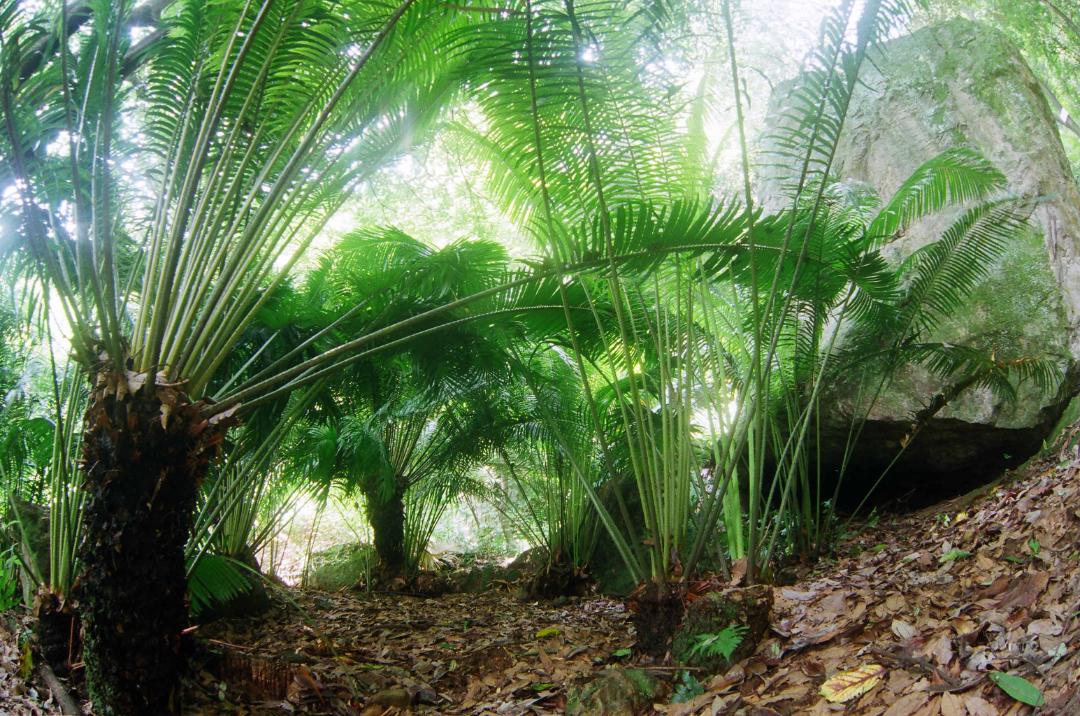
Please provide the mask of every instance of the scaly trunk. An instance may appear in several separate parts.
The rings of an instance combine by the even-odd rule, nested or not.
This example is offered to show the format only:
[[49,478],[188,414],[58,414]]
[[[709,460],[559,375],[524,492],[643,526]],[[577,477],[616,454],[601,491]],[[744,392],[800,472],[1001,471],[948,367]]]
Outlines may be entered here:
[[180,713],[181,633],[188,623],[184,551],[198,486],[219,446],[224,428],[199,417],[198,407],[172,386],[141,387],[140,376],[100,373],[84,423],[83,460],[88,494],[84,510],[85,538],[80,546],[81,576],[81,608],[85,629],[84,656],[87,680],[95,711],[99,716],[144,715]]
[[384,500],[377,486],[365,490],[367,515],[374,535],[374,546],[380,560],[380,576],[389,579],[404,575],[406,568],[404,525],[405,521],[403,498],[402,493],[396,488],[388,500]]
[[66,675],[70,668],[70,662],[78,654],[80,633],[79,618],[73,607],[72,603],[59,597],[43,584],[35,595],[34,606],[34,613],[37,618],[36,632],[42,657],[58,675]]

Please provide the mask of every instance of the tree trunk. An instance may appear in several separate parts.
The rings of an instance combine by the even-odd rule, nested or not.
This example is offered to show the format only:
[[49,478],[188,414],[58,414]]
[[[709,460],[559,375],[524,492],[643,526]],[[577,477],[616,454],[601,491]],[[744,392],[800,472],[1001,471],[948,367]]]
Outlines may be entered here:
[[365,489],[367,515],[373,531],[375,549],[380,561],[380,576],[384,578],[393,578],[403,575],[406,569],[404,525],[405,521],[403,498],[402,492],[396,488],[388,500],[384,500],[377,486]]
[[188,620],[184,553],[198,486],[219,446],[225,427],[200,418],[198,408],[173,387],[139,388],[139,375],[117,376],[99,373],[84,424],[83,460],[88,494],[84,510],[85,537],[80,546],[82,615],[85,626],[84,656],[87,681],[95,713],[101,716],[140,714],[154,715],[180,712],[181,634]]
[[43,584],[34,597],[34,613],[38,620],[36,630],[41,657],[53,668],[56,674],[65,675],[70,671],[70,660],[78,655],[80,631],[78,615],[75,611],[71,602],[61,599]]

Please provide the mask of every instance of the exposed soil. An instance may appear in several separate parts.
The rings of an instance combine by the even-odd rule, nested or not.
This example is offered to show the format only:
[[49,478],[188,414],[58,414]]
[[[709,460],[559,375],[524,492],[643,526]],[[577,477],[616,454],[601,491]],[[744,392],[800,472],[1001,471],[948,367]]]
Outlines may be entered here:
[[[865,523],[839,544],[838,559],[823,562],[793,586],[775,588],[771,630],[752,655],[721,676],[693,672],[702,682],[686,702],[653,706],[673,716],[739,713],[754,716],[845,713],[866,716],[1012,716],[1036,711],[1009,696],[988,677],[992,672],[1014,673],[1040,688],[1047,702],[1038,714],[1080,715],[1080,453],[1061,460],[1029,469],[1029,477],[995,489],[979,500],[957,499],[919,513]],[[626,652],[637,639],[624,603],[598,598],[571,598],[563,604],[517,601],[508,589],[493,592],[425,598],[381,594],[290,592],[311,620],[292,607],[279,606],[261,618],[220,621],[195,632],[200,645],[185,691],[190,714],[252,714],[288,711],[313,714],[395,714],[410,700],[414,711],[444,714],[560,714],[566,705],[566,685],[574,676],[618,664],[644,666],[671,680],[679,673],[663,660]],[[46,692],[18,676],[20,653],[12,631],[0,628],[0,701],[12,714],[57,713]],[[873,663],[886,668],[883,677],[869,691],[845,704],[830,704],[817,694],[827,676]]]

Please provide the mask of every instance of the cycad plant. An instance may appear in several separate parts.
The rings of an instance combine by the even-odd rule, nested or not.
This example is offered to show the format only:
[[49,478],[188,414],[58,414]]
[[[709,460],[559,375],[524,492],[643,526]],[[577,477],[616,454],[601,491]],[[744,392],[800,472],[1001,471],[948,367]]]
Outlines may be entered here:
[[[930,418],[966,389],[987,386],[1001,400],[1015,399],[1015,382],[1031,379],[1041,390],[1053,390],[1060,375],[1055,363],[1039,358],[1001,359],[968,346],[957,345],[936,339],[935,329],[958,310],[999,259],[1007,242],[1023,230],[1032,202],[1007,195],[1005,178],[981,156],[965,150],[952,150],[923,164],[883,206],[878,197],[834,183],[825,192],[830,201],[816,213],[816,226],[808,253],[808,281],[795,293],[787,317],[774,317],[787,325],[777,344],[760,438],[748,454],[751,512],[758,510],[757,525],[747,524],[749,565],[769,568],[773,557],[789,549],[814,554],[822,550],[844,474],[824,477],[818,456],[822,402],[838,386],[863,380],[846,447],[845,464],[876,402],[904,366],[924,364],[945,386],[913,420],[907,445]],[[940,236],[900,264],[889,265],[879,250],[895,236],[928,215],[961,206],[960,216]],[[731,329],[720,333],[723,343],[731,345]],[[732,314],[736,301],[730,300],[722,314]],[[763,472],[767,461],[776,470],[771,476]],[[779,549],[781,533],[789,535],[783,549]],[[836,486],[825,494],[823,484]],[[796,220],[809,221],[801,212]]]
[[455,500],[468,496],[476,497],[483,493],[482,484],[469,473],[460,471],[460,466],[449,466],[441,472],[417,483],[406,494],[404,500],[404,548],[406,560],[405,574],[414,578],[423,570],[433,570],[439,568],[429,549],[432,537],[441,520]]
[[[718,525],[726,521],[728,548],[747,557],[748,578],[754,580],[773,555],[796,496],[801,497],[804,517],[816,512],[808,486],[814,421],[825,384],[849,378],[869,357],[849,347],[882,346],[871,374],[885,383],[905,362],[920,361],[961,387],[992,383],[1006,394],[1017,374],[1049,384],[1053,370],[1029,360],[1006,364],[971,349],[932,341],[935,322],[957,309],[1027,217],[1025,202],[1004,195],[1001,176],[981,158],[962,151],[947,153],[922,167],[884,207],[845,207],[830,171],[861,67],[907,15],[905,2],[841,2],[827,13],[820,40],[786,102],[774,160],[783,167],[787,210],[767,217],[757,208],[740,91],[734,94],[745,190],[739,202],[706,202],[698,169],[710,160],[700,135],[705,102],[663,88],[663,74],[642,58],[668,50],[662,7],[630,5],[617,23],[573,2],[531,3],[505,36],[514,53],[491,63],[490,79],[473,97],[485,121],[454,127],[461,142],[492,168],[490,185],[506,211],[545,248],[548,263],[564,272],[565,347],[574,360],[604,470],[632,475],[642,509],[643,541],[601,503],[581,462],[572,465],[631,574],[661,587],[695,569],[710,555],[725,559],[715,548]],[[942,238],[899,267],[888,265],[878,250],[919,217],[961,203],[969,210]],[[723,1],[719,15],[728,43],[731,86],[741,88],[730,3]],[[553,410],[544,415],[569,460],[575,454]],[[572,288],[585,294],[587,312],[565,297]],[[604,269],[587,275],[576,266],[589,259]],[[749,484],[750,501],[741,505],[739,481]],[[841,332],[863,336],[844,347]]]
[[[493,464],[497,478],[489,482],[490,502],[513,524],[515,529],[531,546],[545,548],[549,570],[557,577],[564,571],[583,572],[588,568],[601,528],[596,511],[574,467],[582,468],[593,492],[602,493],[607,478],[574,366],[562,350],[548,349],[530,356],[527,369],[534,374],[529,381],[519,377],[503,386],[497,402],[501,418],[497,426],[499,443]],[[557,439],[544,415],[549,414],[563,442]]]
[[76,647],[79,633],[75,611],[73,587],[78,570],[77,549],[80,541],[85,495],[83,488],[83,475],[76,462],[79,444],[78,419],[85,408],[87,396],[81,376],[72,365],[64,379],[59,396],[64,405],[58,410],[48,474],[49,482],[49,568],[46,582],[44,573],[35,600],[35,609],[39,622],[38,634],[43,656],[52,663],[66,666]]
[[[86,392],[83,377],[75,365],[58,365],[52,344],[51,323],[46,311],[35,310],[43,304],[29,302],[30,311],[20,323],[31,333],[37,333],[47,345],[48,379],[37,391],[47,393],[43,403],[49,417],[33,414],[39,410],[29,396],[30,385],[9,386],[0,415],[4,433],[0,446],[0,477],[4,490],[3,512],[17,547],[15,553],[21,566],[24,600],[38,619],[38,641],[43,655],[59,669],[66,672],[71,658],[77,651],[79,630],[75,609],[76,549],[79,541],[83,502],[82,475],[76,462],[79,445],[79,419],[86,406]],[[20,343],[7,334],[4,352],[16,349]]]
[[335,415],[325,415],[311,425],[293,450],[297,468],[327,496],[333,483],[362,493],[379,563],[379,577],[386,581],[414,575],[434,528],[450,502],[472,486],[471,470],[492,451],[487,412],[479,408],[485,396],[482,384],[454,390],[418,383],[400,357],[370,368],[368,380],[339,393]]
[[7,0],[0,7],[0,177],[16,194],[5,193],[5,212],[15,217],[30,278],[47,283],[56,294],[76,360],[90,375],[91,390],[82,445],[87,499],[82,553],[88,685],[100,714],[178,712],[179,637],[186,620],[183,553],[198,489],[231,421],[301,386],[312,384],[394,333],[401,337],[422,320],[370,332],[290,367],[276,365],[252,385],[231,388],[219,370],[253,319],[355,186],[422,137],[458,88],[465,65],[451,38],[475,17],[432,0],[405,0],[398,4],[272,1],[214,4],[178,0],[163,12],[149,52],[133,45],[128,27],[135,9],[127,0],[100,2],[69,23],[67,5],[29,5]]
[[[645,545],[623,536],[554,417],[545,416],[572,470],[634,575],[664,583],[682,562],[692,568],[709,547],[736,464],[752,442],[764,440],[769,380],[807,271],[832,158],[860,66],[903,9],[898,0],[843,1],[832,11],[800,91],[795,136],[800,145],[790,213],[763,221],[754,207],[748,167],[743,201],[713,203],[702,185],[700,102],[687,101],[658,58],[673,46],[679,3],[517,0],[500,9],[423,0],[392,3],[273,0],[211,4],[179,0],[168,5],[146,47],[133,45],[128,27],[136,10],[128,0],[105,0],[69,19],[67,7],[2,0],[0,8],[0,164],[4,209],[15,221],[26,280],[54,291],[76,360],[91,380],[81,451],[87,493],[82,550],[87,677],[95,708],[104,715],[179,711],[179,643],[185,620],[185,547],[199,488],[234,422],[383,353],[427,351],[429,365],[449,341],[432,341],[470,325],[513,338],[503,348],[560,331],[577,372],[603,467],[610,475],[620,463],[634,478],[652,535]],[[525,267],[497,266],[481,281],[423,296],[384,283],[376,302],[360,301],[283,351],[272,333],[261,346],[242,345],[259,313],[285,291],[313,242],[354,189],[427,134],[455,103],[465,107],[451,128],[464,149],[491,166],[496,199],[541,246],[543,257]],[[727,275],[735,281],[747,311],[750,361],[730,379],[737,405],[716,457],[718,487],[705,497],[686,558],[671,556],[692,537],[679,516],[695,478],[686,411],[693,401],[696,299],[691,284]],[[408,267],[390,262],[403,287],[416,280]],[[753,502],[748,523],[751,545],[760,520]],[[620,419],[610,435],[606,410]],[[475,265],[447,266],[471,274]]]
[[256,556],[281,533],[289,516],[307,493],[302,482],[286,477],[287,461],[281,454],[296,438],[301,419],[311,408],[325,386],[318,384],[294,394],[282,413],[268,420],[266,415],[255,415],[229,446],[220,462],[212,467],[200,491],[190,539],[185,548],[186,569],[193,616],[214,604],[227,604],[230,598],[249,591],[259,577],[254,571],[259,567]]
[[[657,56],[670,47],[663,29],[667,5],[631,5],[617,21],[591,14],[594,8],[569,2],[529,4],[506,37],[515,52],[492,64],[491,79],[475,97],[490,130],[461,129],[477,155],[493,166],[493,186],[507,211],[534,235],[556,267],[591,258],[605,268],[596,278],[567,269],[565,282],[585,292],[591,311],[578,316],[562,292],[569,341],[606,470],[623,469],[634,477],[647,532],[644,544],[622,534],[595,494],[589,494],[631,574],[660,585],[700,561],[712,538],[736,463],[764,433],[765,397],[779,342],[791,304],[805,279],[808,250],[834,150],[860,67],[873,45],[890,32],[904,8],[898,3],[867,2],[860,16],[853,2],[840,3],[825,22],[822,49],[812,57],[805,74],[798,129],[801,145],[790,215],[764,220],[754,208],[740,94],[735,92],[746,184],[745,201],[715,205],[703,199],[699,168],[702,164],[702,101],[686,101],[678,91],[662,91],[667,77],[639,58]],[[714,364],[704,371],[699,363],[696,288],[722,276],[735,283],[749,328],[743,333],[750,359],[726,379],[718,371],[726,357],[712,351]],[[714,381],[705,389],[729,393],[737,406],[716,455],[718,488],[702,496],[701,514],[691,545],[688,524],[697,463],[690,415],[698,398],[693,387],[700,376]],[[619,422],[614,436],[605,427],[601,391]],[[729,43],[734,42],[729,4],[723,4]],[[733,86],[739,88],[738,65],[731,59]],[[809,202],[810,221],[794,220]],[[592,342],[583,341],[583,328],[595,333]],[[665,245],[671,250],[660,255],[649,250]],[[751,505],[751,532],[758,518]]]

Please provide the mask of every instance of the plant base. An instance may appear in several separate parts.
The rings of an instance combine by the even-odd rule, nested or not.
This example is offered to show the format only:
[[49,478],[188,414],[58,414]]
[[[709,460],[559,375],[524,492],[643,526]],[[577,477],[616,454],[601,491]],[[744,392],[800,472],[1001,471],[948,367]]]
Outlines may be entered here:
[[38,621],[35,630],[42,658],[50,665],[56,674],[65,675],[70,669],[70,661],[77,657],[81,648],[80,629],[80,621],[77,613],[70,604],[65,604],[44,585],[35,597],[34,611]]
[[670,649],[673,637],[682,622],[684,607],[681,591],[676,585],[662,584],[648,584],[641,593],[631,598],[630,605],[633,612],[632,618],[637,634],[637,649],[647,655],[659,658],[664,656]]

